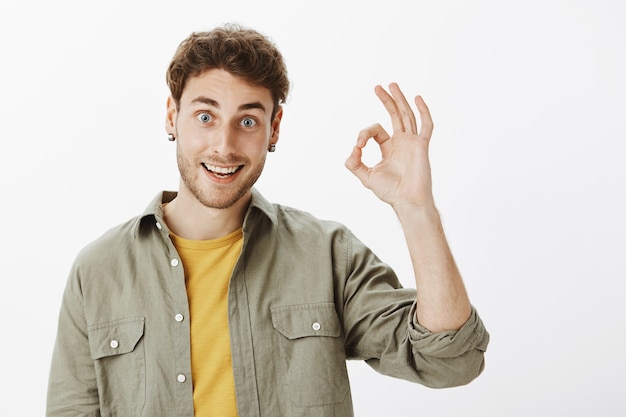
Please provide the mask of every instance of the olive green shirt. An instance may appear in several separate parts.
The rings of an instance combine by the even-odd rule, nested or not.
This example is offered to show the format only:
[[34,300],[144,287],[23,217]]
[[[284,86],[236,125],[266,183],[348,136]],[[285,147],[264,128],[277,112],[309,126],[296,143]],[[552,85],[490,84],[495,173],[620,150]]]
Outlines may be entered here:
[[[482,372],[489,336],[475,310],[459,331],[432,333],[415,322],[415,290],[402,288],[394,272],[340,224],[321,221],[304,212],[268,203],[255,189],[244,223],[243,249],[231,276],[228,298],[229,324],[238,416],[353,416],[352,403],[345,359],[363,359],[378,372],[433,387],[447,387],[469,383]],[[63,297],[49,381],[47,416],[106,416],[193,417],[189,312],[183,268],[163,220],[162,204],[172,200],[176,193],[164,192],[158,195],[143,214],[107,232],[80,252],[72,268]]]

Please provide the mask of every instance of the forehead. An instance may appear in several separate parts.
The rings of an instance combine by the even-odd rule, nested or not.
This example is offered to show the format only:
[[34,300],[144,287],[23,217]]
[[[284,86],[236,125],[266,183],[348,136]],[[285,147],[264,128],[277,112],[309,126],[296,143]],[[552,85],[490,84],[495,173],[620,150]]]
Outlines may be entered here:
[[188,105],[197,102],[199,98],[207,98],[218,103],[220,108],[223,106],[226,108],[230,106],[239,107],[246,104],[258,102],[263,104],[266,109],[271,109],[273,101],[271,93],[267,88],[254,85],[242,78],[220,69],[212,69],[204,72],[197,76],[190,77],[187,81],[181,97],[181,104],[184,103]]

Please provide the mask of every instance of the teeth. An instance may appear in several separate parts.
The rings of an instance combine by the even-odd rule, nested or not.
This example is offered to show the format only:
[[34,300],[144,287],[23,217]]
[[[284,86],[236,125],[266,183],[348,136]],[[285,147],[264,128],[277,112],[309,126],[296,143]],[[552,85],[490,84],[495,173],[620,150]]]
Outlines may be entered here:
[[203,164],[207,170],[211,171],[218,174],[225,175],[232,174],[236,172],[239,168],[239,166],[231,167],[220,167],[211,165]]

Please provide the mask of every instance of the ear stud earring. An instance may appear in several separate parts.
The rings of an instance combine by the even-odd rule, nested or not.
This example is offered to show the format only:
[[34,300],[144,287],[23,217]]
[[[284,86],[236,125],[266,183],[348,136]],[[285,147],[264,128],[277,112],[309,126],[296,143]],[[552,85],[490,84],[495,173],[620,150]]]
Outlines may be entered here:
[[270,144],[268,150],[270,152],[275,152],[276,150],[276,144]]
[[175,141],[175,139],[174,135],[170,133],[170,134],[167,135],[167,136],[168,141],[172,141],[171,142]]

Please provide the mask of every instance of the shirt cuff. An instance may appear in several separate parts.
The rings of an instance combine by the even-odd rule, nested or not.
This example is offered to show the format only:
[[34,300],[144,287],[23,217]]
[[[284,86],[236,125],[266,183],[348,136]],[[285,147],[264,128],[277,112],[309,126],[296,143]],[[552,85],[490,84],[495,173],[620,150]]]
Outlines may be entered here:
[[460,356],[469,351],[475,349],[485,351],[489,340],[489,336],[475,308],[472,306],[470,317],[466,322],[459,330],[439,332],[432,332],[419,324],[416,319],[416,304],[413,303],[409,316],[409,339],[413,347],[414,353],[418,353],[424,355],[439,358],[451,358]]

